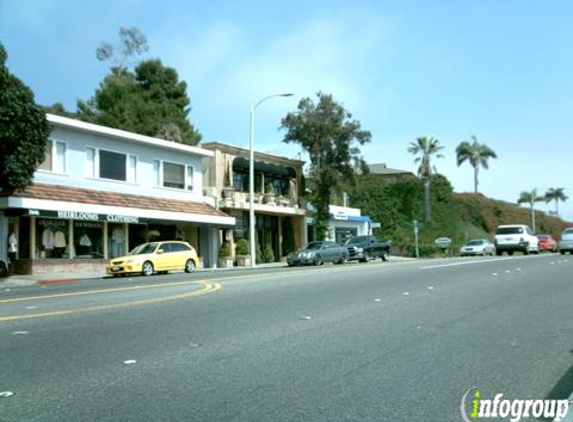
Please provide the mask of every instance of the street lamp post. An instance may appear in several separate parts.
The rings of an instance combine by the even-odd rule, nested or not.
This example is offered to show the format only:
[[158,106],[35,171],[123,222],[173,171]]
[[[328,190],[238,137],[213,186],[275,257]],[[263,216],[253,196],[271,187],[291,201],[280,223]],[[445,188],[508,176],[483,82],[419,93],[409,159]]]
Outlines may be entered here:
[[260,104],[269,99],[275,97],[286,97],[294,95],[290,92],[285,92],[281,93],[273,94],[263,98],[250,107],[250,113],[249,146],[249,242],[251,261],[251,266],[256,267],[255,237],[255,224],[254,201],[254,113],[256,109]]

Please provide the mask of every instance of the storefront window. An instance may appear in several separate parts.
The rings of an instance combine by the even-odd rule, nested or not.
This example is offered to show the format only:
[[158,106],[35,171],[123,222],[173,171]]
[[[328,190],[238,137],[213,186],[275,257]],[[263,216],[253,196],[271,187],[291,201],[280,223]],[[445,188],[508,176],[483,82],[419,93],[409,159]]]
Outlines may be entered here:
[[68,243],[69,229],[69,224],[68,220],[51,219],[43,218],[38,218],[36,221],[36,234],[35,257],[41,259],[48,259],[69,258],[69,247]]
[[113,258],[124,255],[126,254],[125,245],[125,240],[126,236],[124,224],[108,224],[108,253],[110,258]]
[[98,222],[74,221],[74,236],[75,258],[82,259],[100,259],[104,257],[103,250],[103,224]]

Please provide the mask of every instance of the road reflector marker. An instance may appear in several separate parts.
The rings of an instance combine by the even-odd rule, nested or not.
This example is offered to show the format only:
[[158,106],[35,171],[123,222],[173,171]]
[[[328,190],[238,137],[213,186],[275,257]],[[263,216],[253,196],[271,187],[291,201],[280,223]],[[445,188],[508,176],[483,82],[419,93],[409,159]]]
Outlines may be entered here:
[[403,292],[404,297],[405,296],[409,296],[411,294],[408,292]]
[[498,276],[498,273],[494,273],[491,275],[495,276]]
[[138,361],[134,360],[125,360],[123,363],[126,365],[131,365],[136,363]]
[[375,301],[373,302],[379,302],[383,301],[379,298],[377,298],[373,300]]
[[506,270],[505,273],[509,274],[511,271],[510,270]]
[[303,320],[312,320],[312,316],[301,316],[300,319]]
[[436,289],[432,286],[428,286],[427,290],[428,289],[429,290],[433,290]]
[[25,310],[26,309],[30,309],[29,310],[33,309],[37,309],[39,307],[35,306],[26,306]]
[[190,342],[189,347],[193,348],[197,348],[201,346],[201,344],[197,343],[191,343]]

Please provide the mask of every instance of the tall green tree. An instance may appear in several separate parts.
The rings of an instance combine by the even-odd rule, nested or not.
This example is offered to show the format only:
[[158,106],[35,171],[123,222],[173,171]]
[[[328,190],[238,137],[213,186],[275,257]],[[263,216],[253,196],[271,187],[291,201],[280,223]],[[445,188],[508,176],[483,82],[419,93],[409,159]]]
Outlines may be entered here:
[[311,197],[312,203],[316,207],[315,224],[318,239],[324,239],[327,231],[329,216],[328,207],[332,193],[340,191],[344,182],[354,182],[357,169],[367,174],[368,169],[360,151],[359,147],[371,141],[371,132],[361,129],[360,123],[352,118],[352,114],[345,110],[343,106],[335,101],[331,95],[318,92],[316,104],[311,98],[304,98],[300,100],[297,111],[289,113],[281,120],[281,129],[286,130],[283,142],[288,143],[297,143],[309,154],[310,162],[310,175],[313,180],[314,187]]
[[415,142],[411,142],[408,148],[408,152],[416,156],[415,163],[419,165],[418,170],[418,176],[424,181],[424,219],[427,224],[431,221],[431,203],[430,186],[433,173],[436,173],[435,166],[432,166],[432,161],[433,157],[437,158],[441,158],[445,157],[440,152],[444,148],[437,139],[424,137],[418,137]]
[[51,130],[43,111],[35,102],[33,93],[23,82],[10,73],[6,65],[7,53],[4,47],[0,42],[0,191],[10,193],[29,184],[37,167],[44,160],[46,144]]
[[479,143],[476,137],[472,136],[472,142],[464,141],[459,144],[456,150],[457,164],[459,166],[466,161],[470,163],[474,169],[474,192],[478,194],[478,175],[480,166],[488,170],[488,160],[491,158],[497,158],[495,151],[494,151],[486,145]]
[[179,81],[177,72],[172,68],[164,66],[158,58],[141,62],[136,67],[134,72],[122,67],[114,67],[97,89],[92,99],[78,102],[78,115],[82,120],[142,134],[166,139],[192,145],[198,144],[201,139],[201,135],[188,120],[190,101],[186,93],[187,87],[185,81]]
[[537,189],[533,189],[530,191],[522,191],[517,201],[518,204],[527,204],[530,206],[531,216],[531,221],[532,229],[535,233],[536,229],[535,211],[534,209],[535,203],[545,200],[545,197],[538,195]]
[[559,209],[558,204],[561,200],[561,202],[565,202],[568,198],[565,194],[564,192],[564,188],[550,188],[546,193],[544,199],[546,203],[553,201],[555,202],[555,215],[558,216],[559,214]]

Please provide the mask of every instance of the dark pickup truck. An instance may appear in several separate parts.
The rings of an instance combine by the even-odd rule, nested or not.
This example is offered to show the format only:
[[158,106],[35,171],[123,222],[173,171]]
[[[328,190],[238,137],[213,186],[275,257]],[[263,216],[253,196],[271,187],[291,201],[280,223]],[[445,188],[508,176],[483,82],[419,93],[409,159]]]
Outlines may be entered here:
[[379,256],[384,261],[389,260],[390,248],[390,242],[378,240],[375,236],[368,235],[366,236],[357,236],[348,240],[345,245],[348,250],[348,260],[358,260],[361,262],[366,262]]

